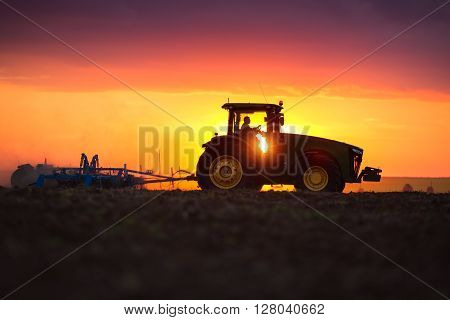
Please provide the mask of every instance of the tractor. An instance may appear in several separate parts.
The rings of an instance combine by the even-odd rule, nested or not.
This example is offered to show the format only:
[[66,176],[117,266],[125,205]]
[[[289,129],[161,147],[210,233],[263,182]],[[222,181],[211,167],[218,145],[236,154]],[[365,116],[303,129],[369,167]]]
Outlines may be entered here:
[[[281,101],[278,105],[265,103],[226,103],[221,107],[228,111],[227,135],[216,135],[208,142],[203,144],[204,150],[197,163],[196,175],[201,189],[231,189],[242,188],[260,190],[263,185],[268,184],[273,185],[277,184],[294,185],[296,189],[315,192],[343,192],[346,183],[359,183],[363,180],[367,181],[380,182],[382,169],[367,167],[360,171],[363,153],[363,149],[342,142],[301,134],[283,133],[281,129],[284,123],[283,105]],[[252,128],[246,125],[242,126],[245,118],[253,117],[257,114],[263,117],[265,130],[260,126]]]

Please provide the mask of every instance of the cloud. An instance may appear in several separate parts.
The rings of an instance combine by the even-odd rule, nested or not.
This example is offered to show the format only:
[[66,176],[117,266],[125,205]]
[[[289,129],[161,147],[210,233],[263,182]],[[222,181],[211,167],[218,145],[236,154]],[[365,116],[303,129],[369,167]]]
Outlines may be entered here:
[[[19,0],[10,3],[101,65],[121,78],[143,89],[168,90],[230,90],[241,87],[249,87],[261,81],[272,87],[293,88],[286,92],[302,91],[319,85],[440,4],[439,1],[345,1],[229,1],[225,2],[203,1],[49,1],[34,2]],[[354,86],[370,88],[375,83],[391,91],[423,90],[448,91],[450,81],[449,66],[450,44],[447,39],[450,22],[450,10],[445,8],[338,80],[339,88]],[[28,84],[58,90],[91,90],[118,89],[120,85],[65,47],[4,6],[0,6],[0,60],[9,77],[1,80],[12,82],[28,76]],[[49,75],[45,80],[39,77],[43,74]]]

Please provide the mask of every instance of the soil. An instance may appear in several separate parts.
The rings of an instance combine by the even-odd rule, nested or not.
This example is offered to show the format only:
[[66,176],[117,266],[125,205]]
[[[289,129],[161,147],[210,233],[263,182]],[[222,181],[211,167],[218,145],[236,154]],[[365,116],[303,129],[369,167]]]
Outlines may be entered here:
[[450,294],[450,194],[402,193],[352,193],[346,194],[324,193],[229,191],[171,191],[167,192],[142,190],[46,189],[17,189],[1,188],[0,193],[1,262],[0,295],[4,296],[146,202],[152,201],[8,297],[12,299],[440,299]]

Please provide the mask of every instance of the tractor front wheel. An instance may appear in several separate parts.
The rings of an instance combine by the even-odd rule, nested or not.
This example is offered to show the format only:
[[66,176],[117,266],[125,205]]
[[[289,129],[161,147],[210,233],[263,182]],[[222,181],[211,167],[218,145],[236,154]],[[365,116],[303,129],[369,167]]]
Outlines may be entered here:
[[345,182],[343,181],[340,169],[338,165],[334,160],[322,155],[310,155],[308,158],[308,166],[302,176],[297,181],[295,185],[297,190],[303,190],[315,192],[342,192],[345,186]]

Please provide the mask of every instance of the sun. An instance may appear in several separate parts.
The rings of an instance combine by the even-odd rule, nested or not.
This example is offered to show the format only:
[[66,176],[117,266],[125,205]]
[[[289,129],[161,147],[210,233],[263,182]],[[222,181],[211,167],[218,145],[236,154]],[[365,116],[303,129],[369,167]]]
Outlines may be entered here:
[[258,133],[256,136],[259,142],[258,143],[258,147],[260,148],[261,152],[266,153],[268,150],[268,145],[267,141],[265,137]]

